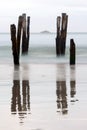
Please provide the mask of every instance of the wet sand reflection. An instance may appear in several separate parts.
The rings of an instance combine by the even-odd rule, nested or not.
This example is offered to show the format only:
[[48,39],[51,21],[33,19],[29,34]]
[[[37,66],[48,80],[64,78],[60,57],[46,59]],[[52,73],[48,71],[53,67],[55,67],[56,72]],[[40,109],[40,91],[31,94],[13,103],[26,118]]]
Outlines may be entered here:
[[[62,113],[64,116],[64,114],[68,114],[68,110],[69,112],[68,107],[68,102],[67,97],[69,97],[68,91],[67,90],[68,86],[65,84],[67,84],[67,80],[70,80],[70,102],[74,102],[78,101],[75,99],[76,91],[76,76],[75,72],[76,74],[75,66],[70,66],[70,76],[71,77],[67,76],[66,77],[67,73],[69,73],[66,69],[66,66],[64,65],[58,65],[57,67],[57,71],[56,78],[57,76],[56,83],[56,88],[57,102],[57,112]],[[68,77],[69,79],[66,78]]]
[[66,82],[64,81],[58,81],[56,82],[57,88],[56,92],[57,96],[57,104],[58,112],[62,112],[62,114],[67,114],[68,110],[67,109],[68,105],[67,107],[67,99],[66,86]]
[[[21,82],[20,78],[20,74],[18,69],[17,67],[17,71],[15,74],[16,68],[14,71],[14,76],[12,89],[12,93],[11,106],[11,113],[14,114],[18,114],[20,119],[21,119],[20,123],[23,123],[22,119],[26,117],[25,116],[29,113],[30,113],[30,91],[29,80],[27,80],[23,79]],[[15,79],[16,75],[19,80]]]
[[74,66],[70,66],[70,90],[71,102],[75,102],[77,100],[74,99],[76,94],[76,77],[75,70],[75,66],[73,65]]
[[66,71],[65,66],[58,66],[57,69],[57,75],[56,88],[57,102],[57,110],[58,108],[57,112],[59,112],[63,114],[67,114],[68,112],[67,96],[66,82]]
[[[76,80],[75,75],[76,69],[75,71],[75,66],[70,66],[70,69],[69,67],[69,66],[67,67],[65,64],[60,65],[58,64],[56,68],[57,68],[56,75],[56,91],[57,101],[56,99],[57,107],[57,112],[63,114],[61,115],[65,115],[69,113],[69,109],[70,109],[69,105],[70,103],[68,102],[76,102],[75,98],[76,92]],[[23,120],[21,119],[25,118],[28,113],[30,114],[30,92],[29,79],[28,81],[29,76],[26,74],[30,74],[28,72],[28,68],[25,67],[25,68],[26,69],[21,71],[22,73],[20,74],[20,68],[14,70],[13,84],[12,88],[12,92],[11,107],[11,113],[14,114],[18,114],[20,119],[22,120],[19,122],[23,123]],[[68,70],[67,68],[68,68],[69,68]],[[54,80],[53,82],[55,82]]]

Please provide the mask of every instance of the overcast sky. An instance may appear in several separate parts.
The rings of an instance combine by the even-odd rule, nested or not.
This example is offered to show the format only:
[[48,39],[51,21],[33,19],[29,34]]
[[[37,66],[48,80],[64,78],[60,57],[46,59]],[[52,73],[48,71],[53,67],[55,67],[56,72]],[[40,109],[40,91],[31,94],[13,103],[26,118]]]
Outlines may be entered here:
[[68,17],[68,32],[87,32],[87,0],[0,0],[0,32],[9,32],[10,30],[10,24],[14,24],[13,23],[17,25],[18,20],[18,16],[22,14],[23,13],[24,13],[28,14],[26,15],[31,17],[30,31],[33,32],[39,32],[43,30],[48,30],[54,32],[56,32],[56,18],[57,16],[61,16],[61,13],[67,13]]

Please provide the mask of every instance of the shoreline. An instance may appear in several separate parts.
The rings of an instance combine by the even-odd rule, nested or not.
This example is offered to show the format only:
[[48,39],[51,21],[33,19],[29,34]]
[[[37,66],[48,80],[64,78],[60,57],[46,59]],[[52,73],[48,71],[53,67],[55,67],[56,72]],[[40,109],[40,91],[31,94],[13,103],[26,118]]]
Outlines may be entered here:
[[59,80],[66,80],[66,78],[68,78],[72,80],[76,77],[79,82],[81,78],[82,82],[84,79],[86,83],[87,79],[85,74],[87,73],[87,64],[82,64],[70,65],[66,63],[52,64],[41,64],[43,63],[37,64],[26,64],[22,63],[22,64],[18,66],[14,66],[13,64],[8,64],[8,63],[6,64],[0,63],[0,80],[10,80],[8,81],[15,79],[19,79],[17,78],[22,77],[23,79],[27,79],[38,80],[39,82],[39,78],[44,79],[44,77],[49,77],[45,80],[47,81],[47,79],[51,81],[52,79],[54,80],[58,79]]

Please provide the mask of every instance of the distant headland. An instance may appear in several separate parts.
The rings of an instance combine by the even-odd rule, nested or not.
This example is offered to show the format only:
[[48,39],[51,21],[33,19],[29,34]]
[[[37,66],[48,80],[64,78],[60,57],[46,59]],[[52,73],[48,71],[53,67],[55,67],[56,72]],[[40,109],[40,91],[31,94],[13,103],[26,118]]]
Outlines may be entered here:
[[44,34],[51,34],[51,32],[47,30],[43,30],[45,31],[42,31],[39,33]]

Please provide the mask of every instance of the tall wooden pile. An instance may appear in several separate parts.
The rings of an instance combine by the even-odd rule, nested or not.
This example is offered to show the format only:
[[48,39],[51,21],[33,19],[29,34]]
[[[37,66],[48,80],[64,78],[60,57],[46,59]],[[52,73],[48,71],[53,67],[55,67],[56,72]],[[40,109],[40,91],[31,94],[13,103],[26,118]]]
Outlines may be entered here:
[[75,65],[76,59],[76,46],[74,40],[75,39],[70,39],[70,65]]
[[10,28],[11,34],[12,48],[14,63],[15,65],[19,65],[20,50],[21,38],[22,40],[22,54],[24,54],[28,53],[29,44],[30,30],[30,18],[28,15],[27,19],[27,23],[26,20],[26,14],[21,14],[23,15],[19,16],[18,21],[18,29],[16,34],[16,28],[15,24],[11,24]]
[[57,18],[57,31],[56,44],[56,55],[65,55],[66,43],[67,30],[68,20],[68,15],[65,14],[67,13],[62,13],[62,19],[59,15]]

